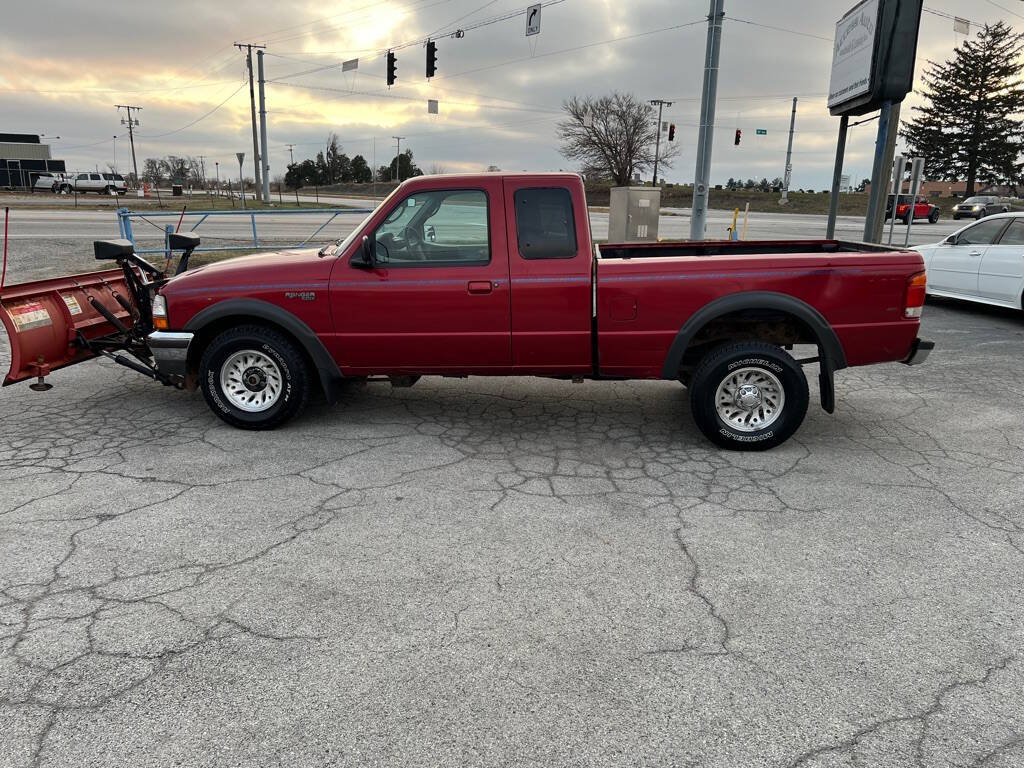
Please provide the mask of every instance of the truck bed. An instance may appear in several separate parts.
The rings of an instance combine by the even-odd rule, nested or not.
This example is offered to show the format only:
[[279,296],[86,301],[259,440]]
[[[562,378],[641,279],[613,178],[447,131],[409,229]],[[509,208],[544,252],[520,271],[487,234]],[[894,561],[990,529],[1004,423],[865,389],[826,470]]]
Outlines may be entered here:
[[[661,366],[681,327],[714,303],[730,302],[754,295],[753,304],[763,303],[768,294],[798,301],[811,308],[838,337],[848,365],[863,365],[901,359],[914,341],[918,327],[916,319],[904,318],[903,307],[909,278],[924,268],[917,252],[859,243],[830,240],[683,242],[601,246],[597,269],[597,316],[600,370],[606,375],[634,377],[659,377],[665,374]],[[765,327],[775,321],[777,314],[761,313],[757,321]]]

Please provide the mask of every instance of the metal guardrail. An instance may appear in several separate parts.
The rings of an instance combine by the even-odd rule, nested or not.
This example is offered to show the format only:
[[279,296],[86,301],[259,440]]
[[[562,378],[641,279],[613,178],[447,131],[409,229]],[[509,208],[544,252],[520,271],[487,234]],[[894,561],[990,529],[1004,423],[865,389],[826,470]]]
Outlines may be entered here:
[[[209,252],[245,249],[263,250],[296,248],[306,246],[340,215],[358,215],[365,216],[373,212],[371,208],[317,209],[232,210],[184,211],[136,211],[126,208],[118,208],[117,217],[120,238],[136,243],[132,221],[143,221],[163,231],[165,247],[134,249],[137,254],[163,253],[170,259],[169,236],[178,230],[179,222],[191,224],[186,231],[194,232],[211,217],[249,217],[252,236],[251,243],[247,238],[232,245],[218,246],[201,245],[195,252]],[[267,215],[280,216],[326,216],[326,220],[301,242],[261,244],[257,223],[259,218]],[[175,224],[160,225],[151,220],[158,218],[171,218],[176,220]]]

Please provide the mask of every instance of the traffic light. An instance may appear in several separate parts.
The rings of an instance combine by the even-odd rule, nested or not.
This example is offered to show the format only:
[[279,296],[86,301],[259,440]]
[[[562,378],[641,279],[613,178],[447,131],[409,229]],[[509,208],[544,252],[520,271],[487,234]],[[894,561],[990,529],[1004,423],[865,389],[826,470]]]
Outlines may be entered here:
[[674,141],[675,131],[675,125],[670,123],[668,134],[668,141]]
[[437,62],[436,45],[433,41],[428,41],[426,47],[426,76],[428,79],[435,76]]
[[734,141],[734,145],[738,146],[740,145],[742,133],[741,129],[736,129],[735,134]]
[[387,67],[387,85],[390,86],[394,85],[396,78],[396,57],[394,53],[389,50],[386,55]]

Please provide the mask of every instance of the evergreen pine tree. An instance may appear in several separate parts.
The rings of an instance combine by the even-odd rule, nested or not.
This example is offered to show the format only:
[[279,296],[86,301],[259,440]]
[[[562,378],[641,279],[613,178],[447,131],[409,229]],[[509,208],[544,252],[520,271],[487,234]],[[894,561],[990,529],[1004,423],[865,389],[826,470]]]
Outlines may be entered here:
[[913,108],[916,114],[901,131],[912,154],[926,158],[926,174],[930,179],[952,181],[966,179],[966,194],[972,195],[977,181],[1017,184],[1021,177],[1022,123],[1018,116],[1024,99],[1024,84],[1020,76],[1023,69],[1024,38],[1001,21],[993,25],[985,25],[974,41],[968,40],[955,50],[953,58],[942,64],[932,61],[922,76],[927,105]]

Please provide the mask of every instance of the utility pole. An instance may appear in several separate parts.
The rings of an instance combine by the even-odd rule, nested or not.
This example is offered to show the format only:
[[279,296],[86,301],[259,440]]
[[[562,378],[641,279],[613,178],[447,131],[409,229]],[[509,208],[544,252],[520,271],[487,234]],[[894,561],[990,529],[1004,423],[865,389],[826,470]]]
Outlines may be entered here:
[[407,137],[393,136],[392,138],[396,139],[397,143],[396,158],[396,174],[395,172],[396,179],[399,183],[401,182],[400,173],[400,143],[402,139]]
[[235,47],[246,50],[246,61],[249,83],[254,161],[254,180],[257,190],[261,187],[259,139],[257,132],[257,123],[252,54],[252,48],[262,49],[266,47],[247,43],[234,43]]
[[[126,108],[127,116],[127,123],[129,130],[130,142],[132,155],[133,167],[137,192],[141,189],[137,165],[134,143],[133,132],[133,128],[139,126],[139,122],[137,116],[133,121],[132,114],[132,110],[141,111],[142,107],[133,105],[114,105],[119,109]],[[126,121],[123,117],[121,123],[125,124]]]
[[798,98],[794,96],[791,118],[786,158],[784,171],[782,197],[779,204],[785,205],[788,204],[788,192],[791,180],[792,165],[791,160],[796,111]]
[[652,105],[658,106],[658,119],[656,135],[656,146],[654,162],[654,168],[652,186],[658,186],[658,168],[660,144],[660,136],[662,129],[662,112],[663,106],[671,106],[673,102],[659,99],[655,99],[648,102]]
[[290,165],[294,165],[293,149],[294,145],[295,144],[289,144],[287,145],[290,155]]
[[716,101],[722,27],[724,16],[724,0],[710,0],[704,74],[693,198],[691,217],[690,240],[702,240],[705,234],[710,182],[711,158]]
[[264,204],[270,204],[268,144],[266,114],[265,86],[264,69],[264,50],[257,50],[258,68],[259,102],[261,149],[262,155],[262,194]]

